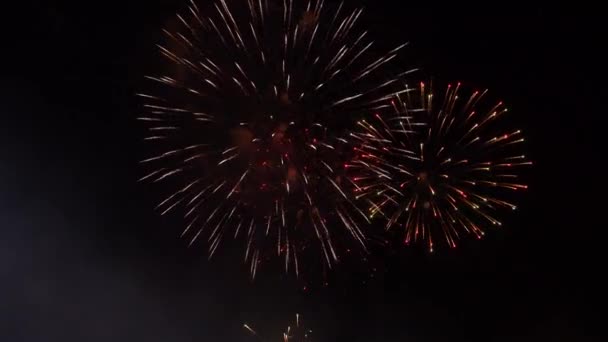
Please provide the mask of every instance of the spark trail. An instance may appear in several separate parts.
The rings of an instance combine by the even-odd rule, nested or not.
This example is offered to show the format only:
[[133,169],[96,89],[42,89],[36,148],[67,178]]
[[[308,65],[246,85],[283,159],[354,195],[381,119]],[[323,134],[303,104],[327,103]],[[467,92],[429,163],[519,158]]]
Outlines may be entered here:
[[311,341],[311,334],[313,332],[309,329],[305,329],[301,323],[301,318],[299,314],[296,314],[296,319],[293,325],[289,325],[282,334],[282,338],[278,339],[268,340],[262,337],[252,328],[248,324],[244,324],[243,327],[260,341],[265,342],[269,341],[294,342],[298,342]]

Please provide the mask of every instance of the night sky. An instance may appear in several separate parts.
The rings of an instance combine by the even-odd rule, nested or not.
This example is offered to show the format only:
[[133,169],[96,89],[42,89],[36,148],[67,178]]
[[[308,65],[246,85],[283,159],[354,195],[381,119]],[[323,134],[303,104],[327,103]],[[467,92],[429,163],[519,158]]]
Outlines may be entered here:
[[153,210],[158,194],[135,180],[142,175],[137,163],[142,154],[141,129],[135,119],[141,108],[134,93],[142,88],[142,78],[158,61],[155,45],[165,22],[187,1],[135,0],[127,1],[80,2],[58,1],[5,12],[17,19],[6,28],[0,88],[1,109],[0,162],[0,341],[253,341],[241,326],[246,321],[271,338],[300,312],[318,341],[595,341],[605,310],[600,304],[605,220],[600,218],[605,207],[602,145],[607,119],[604,97],[598,47],[605,43],[606,30],[590,9],[516,4],[441,6],[432,2],[366,1],[367,24],[383,45],[411,41],[401,58],[406,65],[423,67],[425,73],[490,89],[507,103],[527,136],[527,154],[536,163],[529,175],[529,191],[521,197],[519,210],[482,241],[468,241],[455,250],[441,250],[431,255],[415,248],[391,250],[371,261],[380,270],[371,277],[360,269],[343,268],[326,287],[318,281],[295,281],[279,273],[262,273],[254,283],[248,280],[246,267],[225,256],[208,262],[204,252],[179,239],[180,220],[162,218]]

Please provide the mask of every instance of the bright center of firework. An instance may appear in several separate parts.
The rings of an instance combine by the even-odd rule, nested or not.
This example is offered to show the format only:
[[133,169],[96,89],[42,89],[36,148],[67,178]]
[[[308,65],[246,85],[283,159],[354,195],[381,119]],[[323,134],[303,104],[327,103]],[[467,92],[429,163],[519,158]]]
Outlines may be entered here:
[[425,171],[421,172],[420,172],[418,176],[418,181],[421,182],[427,182],[428,176],[427,172],[423,172]]
[[234,149],[221,156],[230,167],[222,170],[226,173],[236,172],[230,175],[233,179],[239,179],[247,169],[247,173],[243,181],[238,183],[234,191],[242,205],[251,209],[263,217],[267,217],[269,212],[276,213],[283,206],[288,206],[287,200],[296,207],[310,203],[308,183],[318,181],[319,167],[329,172],[333,171],[332,166],[323,160],[324,154],[333,147],[326,143],[325,126],[314,122],[315,111],[299,103],[292,103],[287,92],[271,93],[258,102],[245,98],[234,104],[234,111],[247,120],[233,122],[233,128],[231,132],[231,142]]
[[430,183],[429,174],[425,171],[418,173],[417,182],[418,193],[421,199],[423,209],[429,209],[431,206],[430,198],[434,195],[434,190],[432,190],[432,186]]

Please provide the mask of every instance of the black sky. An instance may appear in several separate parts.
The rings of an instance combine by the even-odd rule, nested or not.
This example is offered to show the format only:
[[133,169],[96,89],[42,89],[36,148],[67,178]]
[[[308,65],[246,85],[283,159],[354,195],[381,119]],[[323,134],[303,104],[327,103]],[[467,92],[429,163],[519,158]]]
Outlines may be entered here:
[[602,158],[606,114],[600,49],[607,32],[591,8],[504,4],[442,6],[433,2],[365,1],[368,24],[383,44],[411,41],[403,60],[443,79],[460,81],[491,89],[509,104],[527,135],[529,154],[535,162],[528,191],[506,229],[490,234],[484,241],[467,243],[457,251],[441,251],[433,255],[410,250],[389,254],[372,280],[361,274],[343,274],[327,287],[287,280],[280,274],[265,274],[252,285],[243,267],[220,258],[208,263],[202,251],[188,248],[178,237],[177,221],[161,220],[153,210],[152,192],[136,182],[141,147],[135,117],[139,109],[134,93],[141,87],[141,77],[153,66],[161,27],[186,1],[152,0],[40,3],[7,13],[15,15],[2,35],[7,35],[0,81],[1,114],[0,213],[0,341],[250,341],[240,325],[246,321],[268,332],[283,326],[295,311],[302,313],[321,341],[598,341],[602,310],[601,259],[605,222],[599,219],[605,206]]

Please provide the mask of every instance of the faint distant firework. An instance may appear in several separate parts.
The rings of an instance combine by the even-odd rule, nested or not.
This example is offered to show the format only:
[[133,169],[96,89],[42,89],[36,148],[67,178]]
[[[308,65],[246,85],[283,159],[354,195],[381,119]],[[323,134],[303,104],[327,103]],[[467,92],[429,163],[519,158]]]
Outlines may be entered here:
[[243,327],[259,340],[265,342],[277,341],[288,342],[295,342],[312,341],[311,336],[312,330],[304,328],[301,324],[301,319],[299,314],[296,314],[296,319],[294,325],[290,325],[286,328],[282,334],[282,339],[278,336],[275,338],[270,339],[266,339],[258,334],[256,331],[247,324],[244,324]]

